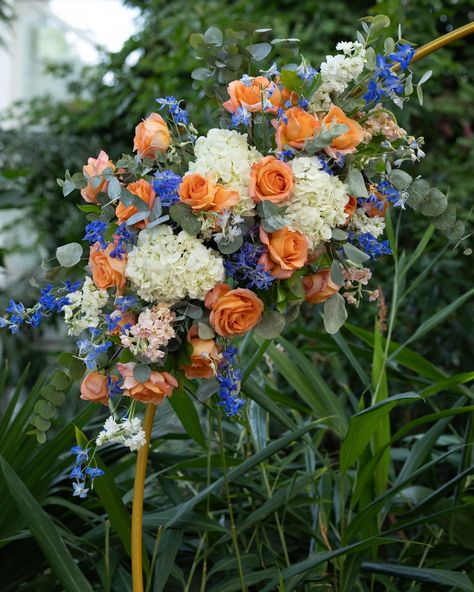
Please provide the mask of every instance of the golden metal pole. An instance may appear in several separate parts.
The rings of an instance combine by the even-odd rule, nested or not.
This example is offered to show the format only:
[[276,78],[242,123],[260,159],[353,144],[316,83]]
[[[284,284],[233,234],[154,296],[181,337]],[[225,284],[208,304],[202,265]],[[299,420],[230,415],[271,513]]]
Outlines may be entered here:
[[156,410],[156,405],[148,404],[146,409],[143,426],[146,437],[146,444],[138,450],[134,486],[132,515],[131,534],[131,550],[132,570],[133,592],[143,592],[143,567],[142,544],[142,527],[144,492],[144,487],[149,449],[151,437],[152,428]]
[[456,41],[464,37],[474,33],[474,22],[465,25],[454,30],[424,45],[417,50],[416,51],[411,63],[415,62],[421,59],[443,47]]

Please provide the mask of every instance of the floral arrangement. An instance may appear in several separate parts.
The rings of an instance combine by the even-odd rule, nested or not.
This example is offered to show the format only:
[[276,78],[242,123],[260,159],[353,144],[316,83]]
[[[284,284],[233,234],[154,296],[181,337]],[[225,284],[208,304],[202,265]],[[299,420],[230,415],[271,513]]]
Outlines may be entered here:
[[[274,339],[297,315],[302,304],[322,305],[325,329],[336,333],[347,318],[346,306],[358,307],[364,299],[373,302],[381,296],[378,289],[370,286],[373,264],[392,251],[384,234],[389,210],[409,206],[430,217],[431,222],[456,241],[464,231],[445,195],[399,168],[404,163],[413,163],[423,157],[423,138],[416,138],[400,127],[389,104],[401,108],[416,86],[420,102],[427,72],[415,86],[410,67],[415,51],[404,39],[386,39],[379,54],[373,48],[385,24],[379,17],[365,19],[356,41],[342,41],[317,69],[299,54],[295,61],[280,59],[265,70],[258,65],[281,40],[251,45],[241,50],[247,59],[230,62],[234,40],[214,27],[191,41],[201,58],[206,57],[209,67],[195,70],[192,77],[216,88],[220,103],[220,125],[198,134],[181,102],[173,97],[157,98],[157,110],[136,125],[132,155],[124,154],[114,163],[103,150],[79,172],[58,181],[65,197],[78,188],[84,203],[77,206],[87,217],[82,244],[74,243],[58,247],[56,254],[60,269],[52,270],[63,282],[43,285],[38,303],[29,308],[12,300],[0,325],[16,334],[25,326],[38,327],[45,316],[62,313],[69,335],[77,338],[77,352],[60,354],[64,371],[53,378],[56,389],[82,374],[81,398],[108,407],[110,414],[99,434],[86,447],[75,446],[76,464],[71,474],[75,496],[85,497],[94,479],[103,473],[94,461],[94,449],[115,442],[137,451],[148,442],[138,412],[138,403],[158,405],[191,380],[200,380],[201,399],[216,395],[227,416],[238,415],[245,401],[240,394],[241,373],[238,361],[238,339],[253,330],[264,339]],[[33,422],[40,443],[50,422],[39,407]]]

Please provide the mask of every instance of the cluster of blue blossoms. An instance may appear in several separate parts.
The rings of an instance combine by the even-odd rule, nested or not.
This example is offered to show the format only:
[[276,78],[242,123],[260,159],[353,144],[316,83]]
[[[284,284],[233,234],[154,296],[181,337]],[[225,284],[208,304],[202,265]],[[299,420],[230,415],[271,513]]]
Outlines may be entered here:
[[230,256],[224,262],[225,271],[228,276],[249,288],[254,288],[264,290],[269,289],[275,279],[269,272],[265,271],[264,267],[258,262],[260,257],[263,252],[264,247],[255,245],[251,242],[245,242],[241,248]]
[[171,170],[159,171],[155,173],[153,181],[153,188],[155,192],[159,197],[162,205],[167,207],[179,201],[179,186],[182,181],[182,177]]
[[82,449],[80,446],[73,446],[70,451],[76,456],[75,465],[70,474],[70,479],[74,480],[72,484],[73,486],[73,496],[77,496],[81,498],[86,498],[90,488],[86,488],[86,478],[89,477],[92,488],[94,479],[98,477],[102,476],[106,473],[101,469],[96,467],[82,466],[89,462],[89,448]]
[[241,377],[241,371],[236,365],[236,358],[239,350],[234,346],[230,346],[222,353],[223,357],[218,367],[217,378],[219,385],[219,396],[220,398],[219,405],[224,407],[225,413],[229,416],[233,416],[237,414],[245,403],[243,399],[238,396],[240,391]]
[[177,124],[182,124],[187,125],[189,121],[189,113],[185,110],[181,108],[179,104],[181,102],[172,96],[165,96],[167,97],[155,99],[160,106],[160,110],[166,108],[173,119]]
[[[121,260],[127,252],[126,244],[134,244],[136,241],[136,234],[130,231],[130,227],[127,227],[126,222],[117,227],[113,236],[113,248],[110,253],[111,257]],[[107,223],[101,220],[94,220],[85,227],[85,233],[83,240],[87,241],[91,245],[98,243],[103,250],[105,250],[109,244],[105,237],[105,234],[108,228]]]
[[368,83],[368,89],[364,97],[366,104],[375,103],[379,102],[382,98],[387,97],[392,98],[397,95],[401,95],[405,89],[402,81],[397,74],[392,71],[393,63],[399,63],[402,71],[407,69],[414,55],[415,51],[411,45],[398,43],[397,46],[397,51],[388,56],[391,63],[382,55],[378,54],[376,58],[376,67],[373,78]]
[[371,259],[375,259],[383,255],[392,253],[389,244],[389,240],[378,241],[372,234],[368,233],[364,233],[357,236],[357,240],[360,246],[364,251]]

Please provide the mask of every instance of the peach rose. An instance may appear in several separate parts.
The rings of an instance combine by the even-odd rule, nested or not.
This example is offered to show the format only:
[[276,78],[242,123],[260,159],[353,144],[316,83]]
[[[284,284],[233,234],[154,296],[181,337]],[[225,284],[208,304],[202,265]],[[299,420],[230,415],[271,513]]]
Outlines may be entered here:
[[347,117],[341,108],[332,105],[327,114],[322,120],[326,127],[330,127],[332,123],[345,125],[348,129],[346,132],[334,139],[331,145],[325,149],[326,153],[333,158],[337,158],[337,154],[346,154],[356,152],[356,147],[363,140],[364,132],[362,126],[356,121]]
[[178,386],[178,382],[172,375],[167,372],[162,372],[152,371],[148,379],[143,383],[139,383],[132,374],[136,363],[130,362],[123,364],[117,364],[117,367],[124,380],[122,388],[124,391],[124,395],[145,403],[151,403],[157,405],[163,402],[165,397],[171,397],[173,389]]
[[230,286],[224,283],[216,285],[213,289],[209,291],[206,295],[204,303],[206,308],[210,309],[216,304],[219,299],[231,290]]
[[138,124],[135,129],[134,146],[133,150],[138,152],[139,156],[144,159],[144,157],[154,159],[156,152],[166,153],[170,143],[170,133],[167,125],[162,116],[156,113],[151,113],[146,119]]
[[278,122],[276,120],[272,123],[276,128],[276,141],[278,149],[281,150],[287,145],[296,149],[302,149],[306,140],[311,139],[320,126],[320,122],[317,116],[311,114],[298,107],[293,107],[286,111],[283,118]]
[[[140,198],[148,205],[148,209],[151,210],[155,199],[155,193],[151,184],[143,179],[141,179],[133,183],[127,184],[127,190]],[[119,203],[115,211],[119,225],[125,222],[139,211],[135,206],[131,205],[129,206]],[[140,229],[145,228],[147,224],[147,220],[146,219],[133,225],[135,227]]]
[[110,316],[111,320],[119,319],[116,324],[116,328],[109,332],[107,332],[111,335],[120,335],[122,331],[126,327],[135,325],[137,321],[137,316],[134,312],[130,311],[123,313],[117,308]]
[[374,185],[371,185],[369,189],[369,193],[377,198],[378,202],[366,202],[363,204],[363,208],[367,214],[371,217],[379,216],[384,217],[389,206],[389,202],[383,194],[378,191]]
[[216,374],[217,368],[217,364],[220,358],[219,352],[216,346],[214,339],[199,339],[197,327],[194,326],[189,330],[187,338],[192,347],[191,360],[191,364],[183,367],[186,378],[190,379],[197,378],[212,379]]
[[347,218],[345,224],[347,224],[357,209],[357,198],[349,194],[348,198],[349,198],[347,203],[344,209],[344,213],[348,214],[347,215]]
[[92,274],[93,281],[96,287],[100,289],[106,289],[115,286],[119,292],[125,285],[125,270],[127,262],[126,256],[122,256],[122,259],[110,255],[111,251],[116,247],[112,244],[108,244],[105,250],[101,248],[100,243],[96,242],[90,249],[89,264]]
[[238,335],[242,335],[249,331],[261,320],[263,311],[263,303],[251,290],[239,288],[231,290],[227,285],[223,284],[221,289],[219,286],[213,289],[213,293],[208,299],[209,293],[204,303],[211,308],[210,319],[210,323],[214,330],[220,335],[224,337],[229,337]]
[[248,86],[237,80],[230,82],[227,88],[230,99],[222,105],[229,112],[234,113],[239,107],[243,107],[250,112],[257,112],[262,111],[262,96],[271,103],[272,107],[264,109],[267,111],[277,111],[281,101],[281,94],[277,85],[273,82],[269,81],[266,77],[259,76],[252,79],[252,83]]
[[179,187],[180,201],[192,207],[193,211],[211,211],[220,212],[236,205],[240,197],[239,192],[226,189],[220,185],[216,185],[202,175],[196,173],[185,176]]
[[86,375],[82,381],[80,389],[81,394],[79,398],[99,403],[107,406],[109,397],[108,391],[107,376],[96,371],[94,371]]
[[305,298],[307,302],[314,304],[321,303],[328,299],[339,291],[340,286],[334,283],[331,278],[331,272],[329,268],[326,268],[303,278],[303,284],[305,292]]
[[[108,183],[101,175],[106,168],[111,168],[113,172],[116,168],[105,151],[101,150],[97,159],[91,157],[88,160],[88,164],[83,166],[83,172],[89,178],[87,186],[80,190],[81,195],[86,202],[95,204],[97,201],[97,197],[98,193],[107,191]],[[92,183],[92,179],[100,176],[100,183],[94,187]]]
[[294,176],[291,167],[286,163],[272,156],[266,156],[259,162],[252,166],[249,188],[250,197],[257,203],[261,201],[267,200],[277,204],[287,199],[293,191],[294,183]]
[[260,239],[263,244],[267,246],[267,252],[262,254],[258,262],[263,265],[265,270],[270,272],[272,276],[278,279],[286,279],[290,277],[296,269],[299,269],[304,266],[308,258],[308,243],[304,235],[299,232],[291,230],[286,226],[270,234],[265,233],[267,232],[260,225]]

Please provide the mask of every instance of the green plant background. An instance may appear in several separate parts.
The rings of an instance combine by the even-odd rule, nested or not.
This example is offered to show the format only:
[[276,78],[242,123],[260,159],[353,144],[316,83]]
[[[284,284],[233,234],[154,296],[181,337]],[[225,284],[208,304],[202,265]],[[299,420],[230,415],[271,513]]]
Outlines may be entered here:
[[[176,405],[159,408],[146,491],[145,540],[148,560],[145,566],[150,590],[183,591],[282,590],[395,591],[474,590],[473,427],[472,353],[473,349],[472,257],[464,254],[471,239],[456,248],[411,211],[402,214],[396,257],[385,257],[376,266],[376,277],[385,292],[388,328],[379,332],[373,306],[352,312],[349,325],[333,338],[323,332],[318,308],[307,309],[280,341],[271,345],[249,338],[241,347],[247,410],[239,421],[227,421],[213,401],[197,402],[192,384],[176,396]],[[102,64],[69,81],[74,99],[58,105],[53,97],[41,97],[14,109],[20,124],[15,130],[0,129],[0,208],[19,207],[38,229],[38,252],[53,253],[56,246],[80,238],[81,219],[69,200],[62,198],[55,181],[67,167],[73,172],[103,147],[114,159],[129,148],[135,124],[154,108],[156,97],[171,94],[184,99],[198,130],[209,127],[216,107],[188,75],[198,65],[188,44],[189,35],[212,25],[237,28],[240,19],[271,27],[276,37],[300,37],[306,57],[316,64],[342,39],[351,39],[362,15],[384,13],[392,19],[392,35],[401,21],[405,37],[420,45],[474,18],[474,2],[410,0],[356,1],[189,1],[127,0],[141,11],[139,32],[116,54],[104,55]],[[37,336],[2,337],[4,381],[0,391],[0,558],[4,575],[1,590],[131,590],[127,548],[135,457],[115,447],[102,454],[108,476],[88,500],[79,502],[70,496],[68,448],[75,442],[74,425],[92,436],[104,418],[78,399],[77,384],[68,389],[65,403],[56,405],[47,442],[40,447],[28,432],[42,394],[41,382],[51,382],[56,352],[73,347],[58,329],[52,326]],[[422,175],[448,194],[469,229],[472,225],[474,46],[471,38],[438,52],[415,67],[417,72],[434,71],[424,90],[424,107],[414,103],[398,115],[401,125],[415,135],[425,137],[427,158],[410,172]],[[0,295],[2,309],[10,296],[25,300],[35,297],[27,276]],[[102,82],[106,72],[112,85]],[[68,76],[62,67],[56,74]]]

